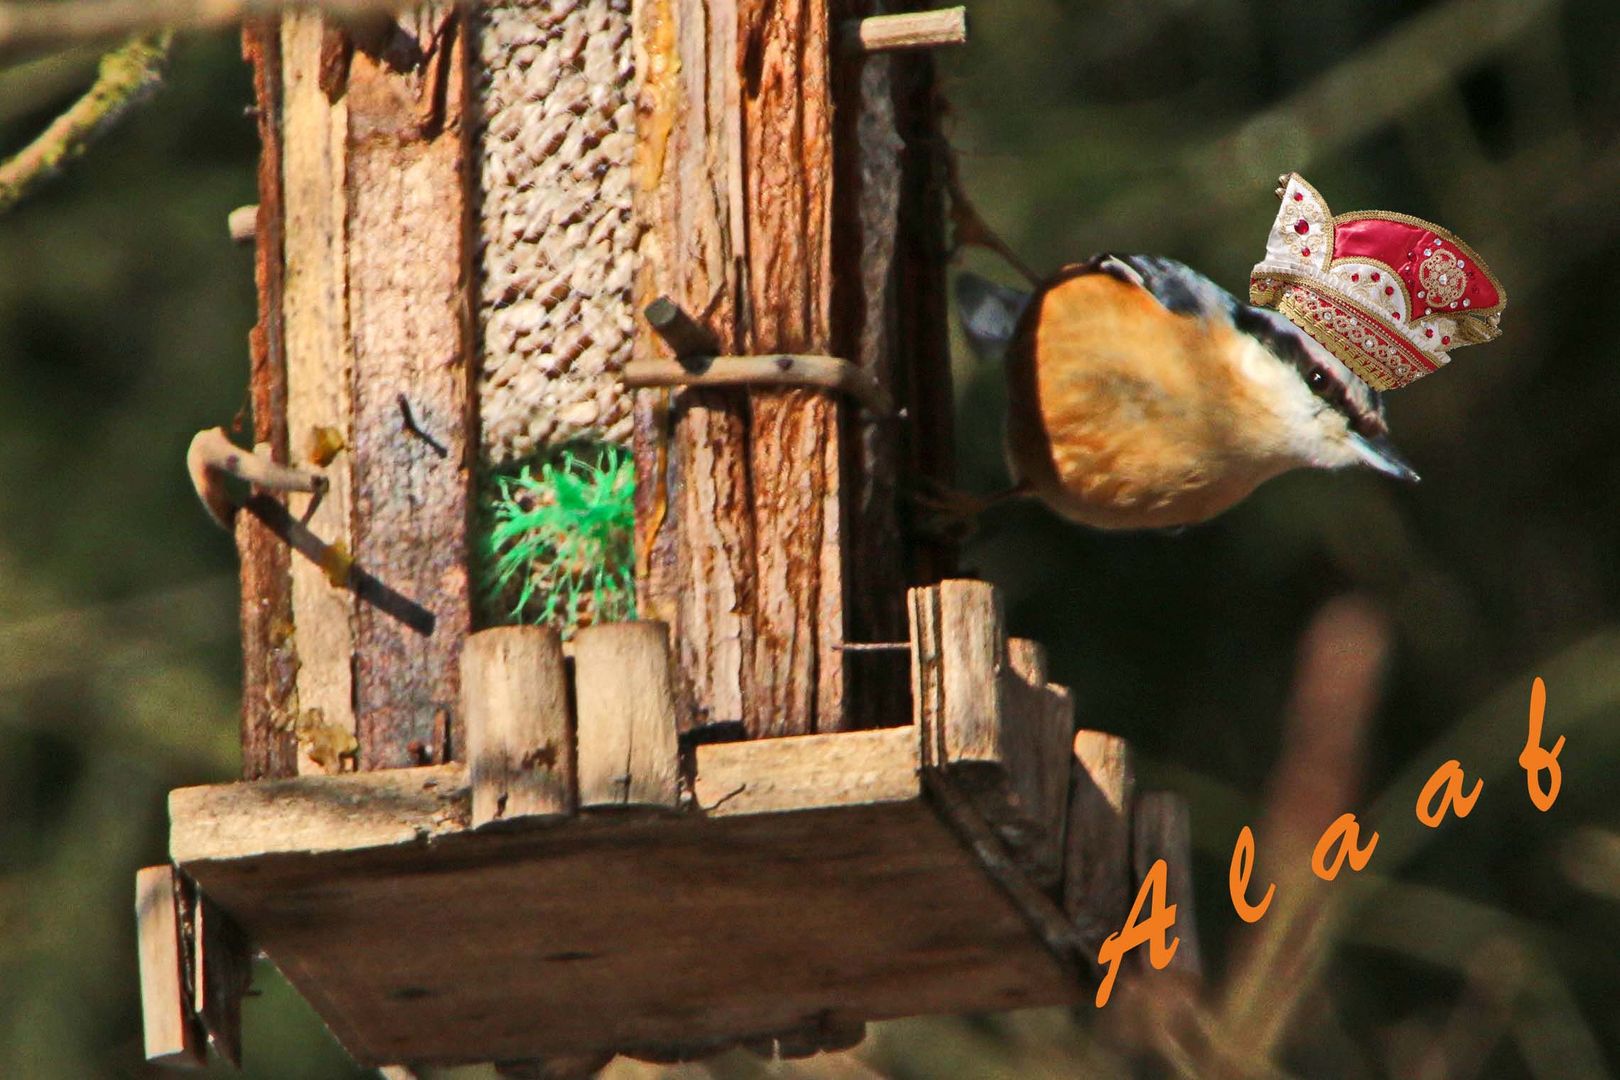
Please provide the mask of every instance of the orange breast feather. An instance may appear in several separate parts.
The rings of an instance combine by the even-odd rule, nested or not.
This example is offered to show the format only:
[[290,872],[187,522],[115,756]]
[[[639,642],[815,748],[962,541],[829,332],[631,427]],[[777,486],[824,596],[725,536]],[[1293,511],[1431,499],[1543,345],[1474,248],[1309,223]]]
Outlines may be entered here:
[[1253,442],[1274,420],[1253,397],[1238,368],[1220,351],[1239,347],[1235,329],[1170,312],[1143,289],[1102,273],[1087,273],[1060,281],[1040,296],[1010,369],[1009,449],[1018,475],[1061,514],[1093,526],[1108,528],[1159,528],[1204,521],[1232,505],[1287,464],[1254,459]]

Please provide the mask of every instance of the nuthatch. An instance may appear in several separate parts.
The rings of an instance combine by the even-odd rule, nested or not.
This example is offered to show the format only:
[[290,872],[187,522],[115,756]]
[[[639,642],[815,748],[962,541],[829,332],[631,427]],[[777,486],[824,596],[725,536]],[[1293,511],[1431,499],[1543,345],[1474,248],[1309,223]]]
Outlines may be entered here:
[[1192,269],[1168,258],[1107,254],[1064,268],[1028,295],[967,274],[958,279],[957,300],[965,332],[978,353],[1003,353],[1009,401],[1007,451],[1017,487],[1003,495],[1034,495],[1067,519],[1108,530],[1171,528],[1206,521],[1242,500],[1266,480],[1296,468],[1367,466],[1407,482],[1418,477],[1388,444],[1380,391],[1405,384],[1448,362],[1443,347],[1493,338],[1506,294],[1471,250],[1439,227],[1397,214],[1346,214],[1334,219],[1315,190],[1291,173],[1278,189],[1284,205],[1250,285],[1253,304],[1244,304]]

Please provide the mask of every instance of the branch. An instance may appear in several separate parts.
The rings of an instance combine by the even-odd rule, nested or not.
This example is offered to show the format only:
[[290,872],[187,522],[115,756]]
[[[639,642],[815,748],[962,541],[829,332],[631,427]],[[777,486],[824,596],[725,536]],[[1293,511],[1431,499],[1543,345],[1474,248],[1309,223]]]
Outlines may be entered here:
[[324,493],[329,482],[320,474],[276,463],[258,453],[241,449],[230,442],[223,429],[218,427],[198,432],[187,451],[187,470],[199,498],[217,523],[229,529],[237,508],[223,482],[227,476],[242,480],[268,491]]
[[275,13],[284,7],[319,7],[340,17],[366,14],[380,10],[394,11],[406,6],[405,0],[324,0],[318,3],[298,3],[293,0],[72,0],[68,2],[26,2],[0,3],[0,51],[15,49],[47,49],[90,39],[103,39],[158,30],[207,30],[237,24],[251,17]]
[[169,53],[171,37],[166,31],[151,35],[135,37],[102,58],[95,83],[76,103],[54,121],[33,142],[0,165],[0,214],[11,209],[39,185],[59,172],[64,165],[82,155],[92,142],[111,128],[132,107],[152,93],[161,82],[161,71]]

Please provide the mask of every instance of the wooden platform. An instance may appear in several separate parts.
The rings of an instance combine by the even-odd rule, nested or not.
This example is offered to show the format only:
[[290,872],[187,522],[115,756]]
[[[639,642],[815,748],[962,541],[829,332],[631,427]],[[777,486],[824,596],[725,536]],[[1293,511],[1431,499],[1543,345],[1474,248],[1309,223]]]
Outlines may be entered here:
[[653,623],[591,628],[576,639],[569,681],[556,635],[525,627],[486,631],[468,640],[463,681],[472,763],[203,786],[171,792],[171,863],[141,877],[142,969],[150,1060],[198,1061],[204,1039],[235,1060],[247,942],[265,952],[363,1065],[547,1062],[550,1075],[585,1075],[615,1052],[661,1061],[697,1057],[739,1044],[799,1054],[855,1045],[869,1020],[1074,1003],[1090,996],[1097,943],[1121,925],[1135,887],[1132,854],[1149,865],[1160,847],[1185,848],[1184,809],[1154,815],[1132,845],[1133,793],[1128,748],[1116,737],[1076,729],[1068,690],[1049,683],[1040,646],[1003,636],[998,594],[982,582],[956,581],[911,591],[912,723],[876,730],[727,742],[677,741],[664,628]]
[[[1077,1001],[1087,990],[1073,957],[1053,952],[1031,919],[1061,919],[1055,906],[1032,916],[989,876],[956,829],[922,792],[913,766],[907,796],[819,809],[707,814],[622,811],[469,830],[465,771],[448,766],[178,790],[171,795],[173,861],[230,915],[312,1004],[357,1062],[445,1064],[614,1051],[673,1057],[806,1029],[835,1035],[865,1021],[917,1014],[1000,1010]],[[844,738],[915,748],[914,728],[776,741],[803,758],[800,744]],[[879,772],[846,787],[852,801],[875,789],[894,796],[896,776]]]

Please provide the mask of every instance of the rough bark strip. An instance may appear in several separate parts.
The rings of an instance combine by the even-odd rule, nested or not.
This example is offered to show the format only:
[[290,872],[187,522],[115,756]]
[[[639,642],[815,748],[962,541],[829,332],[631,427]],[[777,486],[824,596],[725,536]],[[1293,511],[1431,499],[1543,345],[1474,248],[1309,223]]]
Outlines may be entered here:
[[[749,511],[746,406],[740,394],[686,391],[664,413],[662,392],[640,393],[636,413],[638,600],[641,617],[667,621],[677,646],[677,696],[681,729],[722,722],[740,722],[752,712],[747,694],[754,653],[754,533]],[[637,293],[642,306],[658,295],[668,295],[709,329],[725,351],[738,352],[739,252],[743,237],[736,0],[649,0],[636,6],[637,72],[642,84],[638,106],[637,207],[648,227],[643,239]],[[661,356],[663,346],[643,321],[638,320],[637,357]]]
[[[831,351],[833,163],[832,103],[828,66],[829,14],[825,0],[744,0],[739,4],[747,237],[748,353]],[[749,396],[751,411],[750,471],[753,487],[758,599],[756,631],[759,645],[752,671],[753,709],[747,719],[750,735],[760,738],[845,728],[843,658],[834,646],[843,640],[844,573],[840,471],[841,403],[825,393],[806,391],[753,391]]]
[[[893,396],[896,294],[893,288],[901,182],[901,142],[897,131],[891,74],[894,62],[885,56],[847,57],[837,65],[833,79],[836,160],[833,253],[834,346]],[[904,550],[898,520],[899,425],[895,417],[879,419],[860,409],[847,412],[846,479],[848,574],[846,631],[853,641],[895,641],[906,634]],[[904,723],[907,713],[905,668],[887,656],[845,655],[850,728],[867,728]],[[837,27],[883,9],[873,0],[834,0],[832,23]]]
[[[348,337],[347,285],[347,194],[344,165],[348,124],[347,98],[329,99],[321,84],[323,48],[330,29],[317,11],[289,13],[282,22],[283,101],[282,130],[284,265],[282,311],[287,371],[286,423],[290,463],[310,466],[317,429],[329,429],[344,447],[324,468],[331,487],[306,524],[326,543],[351,552],[350,517],[352,466],[351,391],[352,359]],[[291,599],[299,664],[296,679],[297,707],[304,715],[318,710],[318,722],[351,732],[355,729],[352,675],[354,598],[349,591],[329,581],[322,569],[305,559],[291,560]],[[293,515],[302,519],[308,510],[308,497],[294,496],[287,501]],[[300,753],[299,772],[323,772],[322,766]]]
[[347,79],[348,301],[353,356],[354,554],[356,565],[433,612],[434,630],[424,635],[368,603],[356,608],[355,693],[360,770],[443,762],[462,744],[458,655],[471,625],[467,568],[470,434],[467,291],[469,274],[466,40],[464,16],[448,5],[430,5],[406,16],[372,51],[356,49]]
[[[291,776],[297,773],[297,744],[285,721],[296,681],[297,663],[293,640],[289,552],[253,516],[238,515],[236,533],[240,564],[243,665],[242,743],[244,779]],[[283,267],[281,142],[282,80],[279,20],[259,20],[244,24],[243,57],[252,67],[261,151],[257,175],[259,198],[256,227],[255,277],[259,315],[250,335],[250,392],[254,443],[268,445],[274,461],[287,462],[286,371],[282,324]]]

